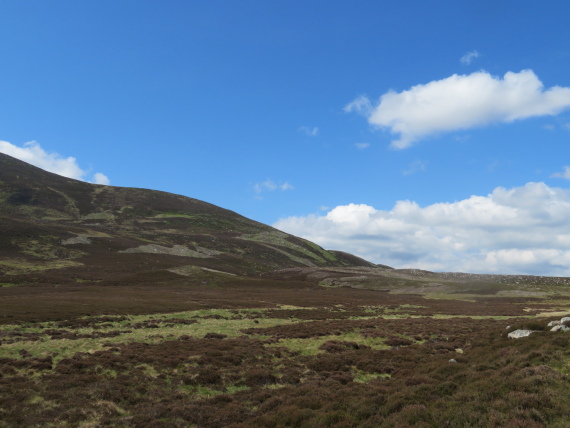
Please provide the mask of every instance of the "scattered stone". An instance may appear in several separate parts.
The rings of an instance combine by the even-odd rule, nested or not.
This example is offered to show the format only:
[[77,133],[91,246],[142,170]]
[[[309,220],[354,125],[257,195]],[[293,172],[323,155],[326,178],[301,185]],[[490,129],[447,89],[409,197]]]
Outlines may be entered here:
[[459,348],[456,348],[455,351],[457,353],[462,354],[464,353],[463,349]]
[[531,334],[535,332],[532,330],[520,330],[520,329],[509,333],[508,336],[509,339],[516,339],[529,336]]
[[510,326],[508,326],[507,325],[506,330],[508,330],[512,327]]
[[560,321],[561,324],[564,324],[570,322],[570,317],[563,317]]
[[548,323],[547,327],[551,327],[560,325],[561,323],[561,321],[552,321]]
[[456,363],[458,362],[454,359],[451,359],[450,358],[449,363]]
[[556,326],[552,327],[550,331],[553,332],[564,331],[562,332],[570,331],[570,327],[569,327],[565,325],[560,325],[560,324],[558,325],[554,325]]

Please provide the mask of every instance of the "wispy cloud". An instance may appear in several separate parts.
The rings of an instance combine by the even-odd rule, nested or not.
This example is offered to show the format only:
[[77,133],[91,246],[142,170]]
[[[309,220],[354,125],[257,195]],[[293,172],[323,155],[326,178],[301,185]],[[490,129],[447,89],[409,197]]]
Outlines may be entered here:
[[409,165],[407,169],[403,171],[403,175],[408,175],[413,174],[417,172],[425,171],[427,167],[428,161],[418,160],[416,160]]
[[370,144],[368,143],[355,143],[355,147],[360,150],[362,150],[366,149],[370,147]]
[[398,149],[407,148],[423,138],[436,134],[477,127],[495,123],[507,123],[526,118],[557,114],[570,106],[570,88],[556,86],[545,90],[542,83],[531,69],[518,72],[507,72],[503,78],[495,77],[484,71],[476,72],[469,75],[453,75],[444,79],[414,86],[408,90],[399,93],[390,91],[381,96],[377,105],[373,106],[369,99],[361,95],[345,107],[345,111],[351,112],[355,111],[364,115],[370,124],[382,129],[387,129],[394,134],[399,134],[399,138],[391,142],[392,147]]
[[259,195],[264,192],[271,191],[281,190],[282,191],[291,190],[295,188],[289,182],[285,182],[277,183],[272,180],[265,180],[265,181],[254,184],[253,187],[254,192]]
[[460,58],[460,62],[465,65],[467,65],[471,64],[472,61],[480,56],[479,52],[476,50],[474,50],[467,53]]
[[379,210],[369,205],[355,204],[337,206],[326,213],[281,219],[272,226],[317,243],[325,248],[347,251],[374,262],[402,268],[409,267],[440,271],[488,273],[509,273],[570,276],[570,224],[567,220],[570,209],[570,190],[550,187],[543,183],[529,183],[524,186],[510,189],[499,187],[487,196],[474,196],[460,201],[438,203],[423,207],[412,201],[398,201],[391,210]]
[[74,157],[63,157],[56,153],[47,153],[37,142],[33,141],[26,143],[21,147],[17,146],[5,141],[0,141],[0,152],[21,160],[45,170],[59,175],[74,179],[108,185],[110,181],[106,175],[98,172],[88,179],[89,171],[84,170],[79,167]]
[[374,109],[370,100],[366,95],[361,95],[344,107],[344,111],[348,113],[352,112],[356,112],[362,114],[366,116],[370,115]]
[[562,172],[557,172],[551,175],[550,177],[555,178],[560,178],[569,179],[570,181],[570,166],[564,166]]
[[300,131],[304,133],[308,136],[312,137],[316,137],[319,133],[319,128],[317,127],[311,127],[303,126],[299,128],[299,132]]

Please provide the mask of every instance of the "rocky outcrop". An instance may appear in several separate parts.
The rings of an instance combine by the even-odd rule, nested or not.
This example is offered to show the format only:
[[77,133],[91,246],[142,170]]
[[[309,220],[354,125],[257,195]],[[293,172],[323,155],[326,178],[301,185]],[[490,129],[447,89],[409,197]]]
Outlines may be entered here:
[[570,317],[564,317],[557,321],[552,321],[546,326],[551,327],[550,331],[554,332],[563,331],[563,332],[570,331]]
[[[550,332],[565,332],[570,331],[570,316],[567,316],[560,319],[551,321],[547,324],[546,328],[550,328]],[[531,330],[518,329],[511,332],[507,335],[509,339],[516,339],[529,336],[537,331]],[[510,330],[510,326],[506,328]]]

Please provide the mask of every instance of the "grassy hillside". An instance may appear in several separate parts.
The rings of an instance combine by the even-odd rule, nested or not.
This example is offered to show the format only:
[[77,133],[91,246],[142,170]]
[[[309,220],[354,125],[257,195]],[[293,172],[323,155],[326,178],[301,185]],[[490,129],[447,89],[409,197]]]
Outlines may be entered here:
[[236,213],[199,200],[159,191],[96,185],[66,178],[46,172],[0,153],[0,282],[21,284],[30,283],[50,283],[61,284],[73,281],[84,283],[128,282],[137,281],[142,274],[160,271],[189,276],[191,266],[240,275],[253,275],[284,267],[350,266],[371,265],[366,261],[339,256],[305,240],[286,234],[266,225],[248,219]]

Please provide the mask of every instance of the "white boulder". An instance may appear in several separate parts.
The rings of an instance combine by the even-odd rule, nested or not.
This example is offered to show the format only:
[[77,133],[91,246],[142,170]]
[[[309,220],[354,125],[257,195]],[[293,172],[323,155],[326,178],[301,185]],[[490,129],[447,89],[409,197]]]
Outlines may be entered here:
[[516,339],[528,336],[534,332],[533,330],[519,330],[521,329],[508,333],[508,338],[511,339]]
[[547,326],[550,327],[552,327],[557,326],[561,324],[561,321],[553,321],[549,322]]

